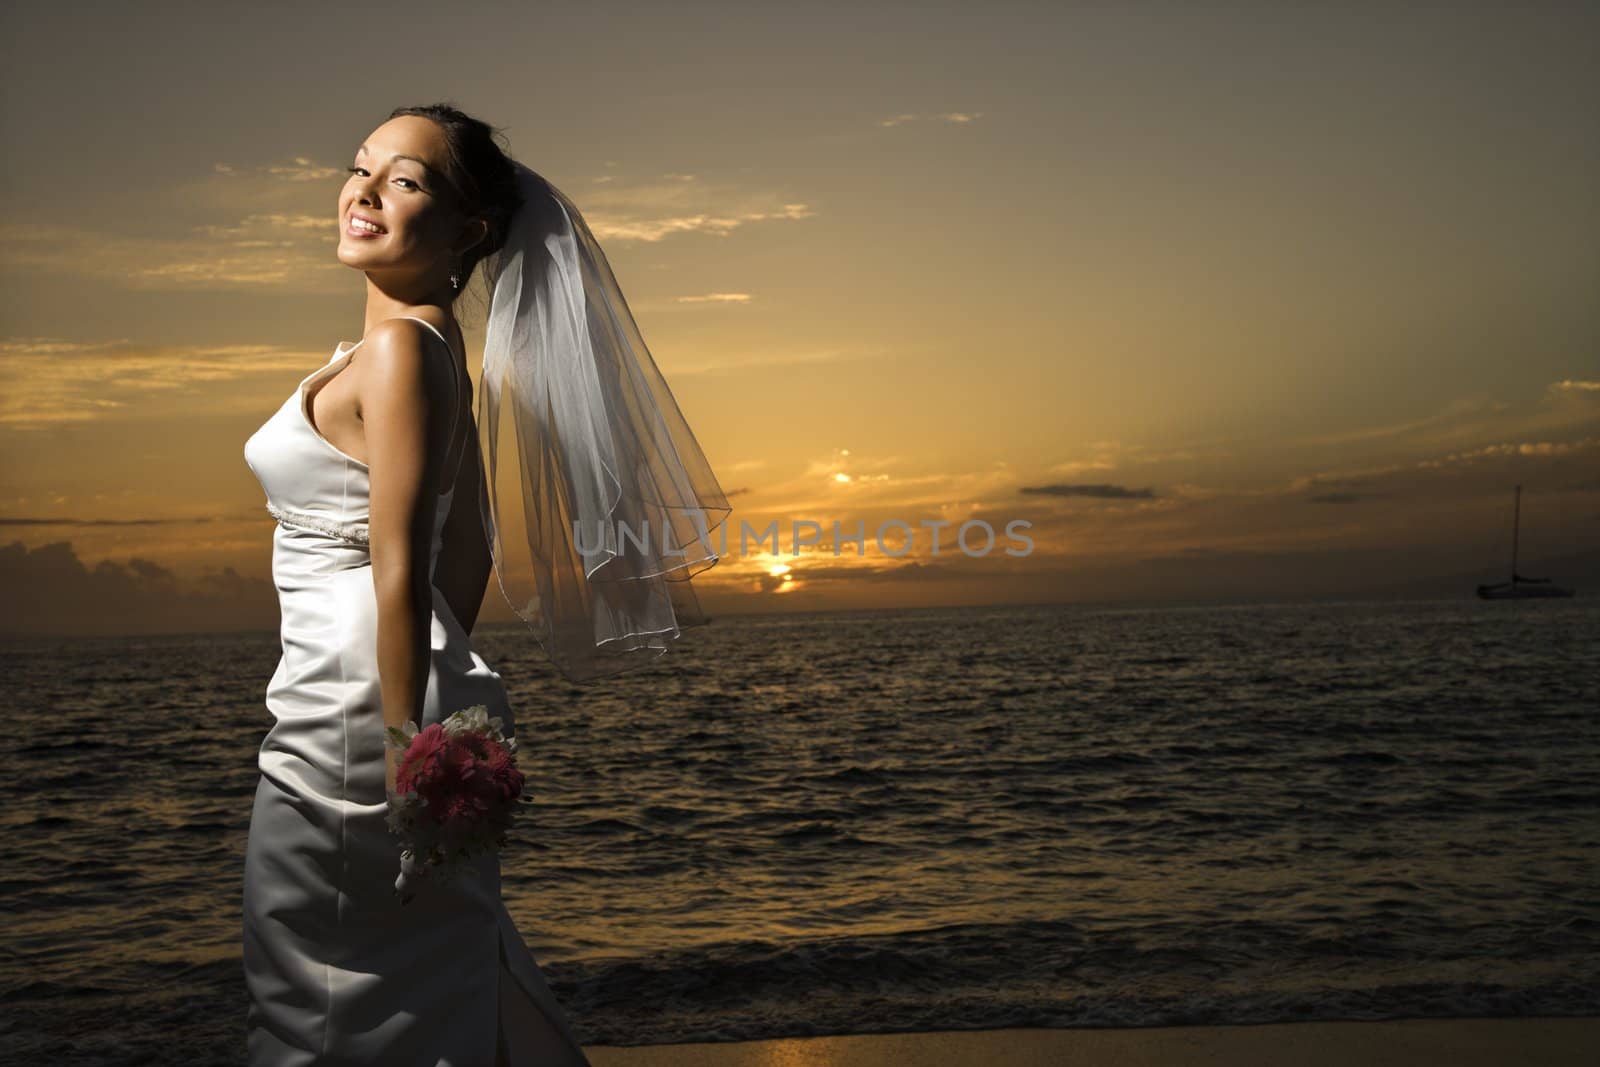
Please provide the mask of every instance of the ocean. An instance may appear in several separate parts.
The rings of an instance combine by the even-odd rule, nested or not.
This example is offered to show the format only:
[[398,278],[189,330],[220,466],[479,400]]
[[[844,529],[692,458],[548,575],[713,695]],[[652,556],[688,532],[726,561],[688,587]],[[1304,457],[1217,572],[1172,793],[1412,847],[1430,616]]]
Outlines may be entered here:
[[[1448,601],[1008,607],[723,617],[686,635],[655,669],[588,690],[561,682],[521,624],[480,627],[473,644],[508,683],[534,806],[524,809],[503,859],[508,907],[585,1043],[632,1044],[954,1028],[1109,1027],[1406,1017],[1574,1015],[1600,1012],[1600,600]],[[0,790],[4,837],[0,1058],[9,1063],[243,1065],[245,1002],[240,955],[242,865],[260,742],[271,722],[262,697],[280,652],[275,632],[14,642],[0,646],[9,700]]]

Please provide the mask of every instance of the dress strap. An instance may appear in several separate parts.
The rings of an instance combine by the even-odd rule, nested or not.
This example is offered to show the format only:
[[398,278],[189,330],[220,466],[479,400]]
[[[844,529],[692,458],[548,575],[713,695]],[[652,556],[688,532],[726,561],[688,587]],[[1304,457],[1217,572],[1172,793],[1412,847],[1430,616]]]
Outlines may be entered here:
[[407,315],[401,315],[400,317],[411,319],[424,325],[444,342],[448,348],[450,343],[439,330],[426,320],[417,316]]

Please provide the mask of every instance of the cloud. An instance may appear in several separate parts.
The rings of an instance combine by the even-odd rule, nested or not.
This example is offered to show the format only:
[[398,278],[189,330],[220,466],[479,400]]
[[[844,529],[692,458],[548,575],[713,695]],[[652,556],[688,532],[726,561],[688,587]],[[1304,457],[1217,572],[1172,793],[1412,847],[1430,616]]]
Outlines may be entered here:
[[[221,161],[174,189],[173,216],[197,212],[201,221],[186,230],[171,226],[162,236],[130,236],[62,223],[16,222],[0,225],[8,265],[17,270],[89,278],[127,289],[181,291],[260,288],[326,294],[330,280],[349,270],[336,257],[339,229],[336,207],[345,169],[301,156],[286,162],[245,168]],[[677,234],[702,233],[720,237],[757,223],[805,219],[814,213],[808,205],[777,194],[704,181],[695,175],[668,174],[648,183],[627,184],[612,178],[579,205],[598,239],[657,242]],[[237,204],[250,204],[254,210],[236,216]]]
[[172,571],[150,560],[134,557],[125,562],[103,561],[90,568],[80,560],[70,542],[56,542],[29,549],[21,541],[0,547],[0,636],[123,634],[239,629],[273,629],[278,621],[277,592],[270,581],[243,577],[231,567],[210,571],[187,585]]
[[969,124],[982,117],[983,112],[946,112],[929,114],[904,113],[880,120],[878,124],[883,127],[890,127],[916,121],[934,121],[960,125]]
[[808,204],[791,200],[774,191],[753,190],[734,183],[704,180],[700,175],[668,173],[651,180],[624,181],[608,174],[603,184],[597,180],[578,205],[592,233],[602,242],[618,240],[654,243],[679,234],[703,234],[722,237],[744,227],[761,223],[791,221],[813,217],[814,212]]
[[747,293],[710,293],[701,295],[681,296],[676,298],[678,303],[749,303],[753,297]]
[[1121,449],[1119,442],[1113,441],[1099,441],[1091,443],[1088,447],[1091,453],[1090,457],[1084,459],[1067,461],[1055,465],[1050,468],[1050,473],[1071,476],[1090,471],[1114,470],[1118,464],[1118,455]]
[[1469,464],[1485,459],[1511,456],[1538,457],[1563,456],[1594,448],[1600,444],[1600,438],[1590,437],[1575,441],[1542,441],[1502,442],[1450,454],[1441,458],[1419,462],[1417,466],[1424,469]]
[[1026,486],[1018,488],[1020,493],[1066,497],[1083,497],[1103,499],[1153,499],[1156,495],[1151,488],[1136,489],[1110,484],[1060,484],[1040,486]]
[[631,240],[647,242],[657,242],[673,235],[695,232],[723,238],[735,230],[753,223],[772,220],[793,220],[811,217],[813,213],[807,205],[800,203],[787,203],[771,208],[749,208],[742,210],[704,210],[685,214],[637,215],[630,217],[615,213],[603,214],[580,208],[597,240]]
[[264,172],[278,178],[295,182],[325,181],[334,178],[339,178],[342,182],[346,169],[342,166],[319,165],[307,157],[296,157],[291,164],[283,164],[269,165],[263,168]]
[[1091,442],[1087,447],[1090,453],[1087,458],[1065,461],[1049,467],[1049,473],[1069,476],[1091,471],[1103,471],[1132,466],[1231,458],[1234,452],[1219,446],[1230,443],[1225,441],[1199,443],[1173,448],[1160,448],[1111,440]]
[[[0,378],[9,386],[0,397],[0,426],[20,430],[42,429],[68,423],[81,423],[128,412],[152,414],[152,400],[203,395],[208,414],[227,409],[214,387],[220,383],[292,370],[311,371],[321,355],[276,345],[145,346],[122,340],[82,343],[50,338],[23,338],[0,341]],[[260,399],[241,400],[241,410],[260,410]]]
[[[914,560],[898,561],[880,556],[881,562],[870,562],[877,549],[870,536],[868,540],[869,557],[853,557],[854,547],[849,548],[844,555],[851,562],[840,562],[831,555],[831,546],[827,546],[828,556],[815,555],[799,557],[799,562],[791,564],[791,578],[808,587],[824,584],[852,586],[857,583],[920,582],[935,580],[966,579],[973,576],[961,564],[974,562],[971,557],[962,557],[953,565],[943,557],[929,562]],[[900,542],[891,539],[890,548],[896,547]]]
[[1419,506],[1426,500],[1477,500],[1487,491],[1496,493],[1513,481],[1528,479],[1547,492],[1586,491],[1600,484],[1587,472],[1593,468],[1586,454],[1600,447],[1600,436],[1566,441],[1524,441],[1500,442],[1412,461],[1317,473],[1293,479],[1277,492],[1285,498],[1299,497],[1308,503],[1341,505],[1385,498],[1406,501]]
[[302,213],[258,213],[245,215],[228,224],[211,223],[191,227],[187,236],[135,237],[53,223],[10,223],[0,226],[9,265],[30,272],[86,277],[134,290],[202,290],[270,287],[322,294],[335,273],[347,270],[334,256],[338,228],[331,210],[326,216],[308,216]]
[[1489,437],[1552,436],[1586,431],[1596,420],[1600,398],[1600,382],[1568,379],[1547,384],[1536,405],[1516,405],[1490,398],[1457,398],[1431,414],[1389,423],[1285,439],[1284,445],[1327,446],[1374,443],[1403,442],[1422,447],[1468,447]]
[[1450,403],[1442,410],[1429,415],[1382,425],[1360,427],[1346,430],[1289,439],[1286,444],[1312,446],[1336,446],[1377,441],[1399,437],[1416,436],[1426,440],[1439,440],[1479,432],[1489,417],[1500,415],[1511,408],[1508,403],[1483,399],[1458,399]]

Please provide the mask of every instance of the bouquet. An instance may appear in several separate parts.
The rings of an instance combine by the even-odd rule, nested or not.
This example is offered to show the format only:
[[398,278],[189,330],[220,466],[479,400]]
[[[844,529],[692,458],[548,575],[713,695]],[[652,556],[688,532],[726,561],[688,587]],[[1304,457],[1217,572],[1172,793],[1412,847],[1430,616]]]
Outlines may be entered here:
[[417,880],[434,876],[447,885],[465,859],[503,847],[518,803],[528,799],[523,792],[524,776],[516,766],[517,740],[502,736],[500,717],[489,718],[484,704],[454,711],[446,720],[420,729],[410,720],[401,728],[387,727],[386,747],[395,751],[396,785],[388,797],[387,826],[401,841],[401,870],[393,888],[404,904],[411,902]]

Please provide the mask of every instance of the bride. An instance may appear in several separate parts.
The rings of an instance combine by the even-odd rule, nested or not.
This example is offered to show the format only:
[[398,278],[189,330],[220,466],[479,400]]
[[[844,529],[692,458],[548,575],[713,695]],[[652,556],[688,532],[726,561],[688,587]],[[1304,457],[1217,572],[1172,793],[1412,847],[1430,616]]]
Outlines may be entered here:
[[[263,739],[245,859],[242,920],[248,1056],[252,1067],[342,1064],[430,1067],[560,1067],[589,1061],[500,896],[500,856],[480,855],[448,883],[421,879],[411,897],[396,894],[401,855],[385,819],[397,779],[383,731],[410,720],[423,727],[479,703],[514,737],[515,715],[501,678],[470,643],[491,569],[505,597],[565,679],[582,683],[638,669],[659,658],[684,629],[705,623],[689,579],[717,561],[709,536],[730,508],[652,359],[605,259],[578,210],[557,188],[503,151],[492,127],[444,104],[398,109],[357,147],[338,201],[340,262],[366,275],[366,314],[361,339],[339,344],[245,443],[244,458],[262,486],[274,525],[271,569],[280,600],[282,656],[265,692],[273,723]],[[490,294],[477,419],[456,302],[479,267]],[[509,423],[516,506],[502,509],[498,475],[501,412]]]

